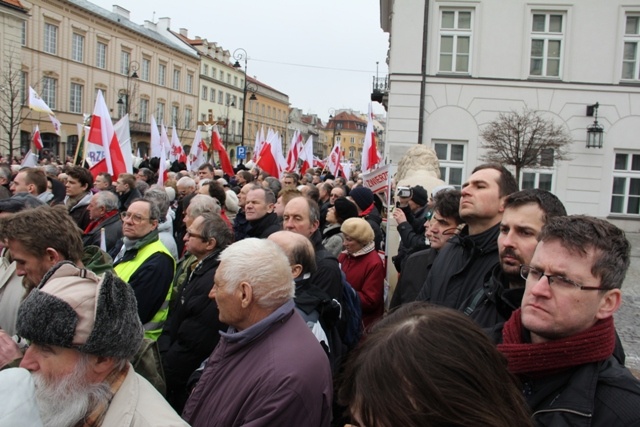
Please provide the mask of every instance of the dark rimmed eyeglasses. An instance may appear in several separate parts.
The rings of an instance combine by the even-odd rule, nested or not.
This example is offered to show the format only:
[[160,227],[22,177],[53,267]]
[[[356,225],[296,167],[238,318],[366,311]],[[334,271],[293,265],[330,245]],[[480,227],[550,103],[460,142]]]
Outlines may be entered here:
[[201,239],[203,240],[207,240],[200,234],[197,234],[193,232],[192,232],[187,229],[185,234],[188,236]]
[[123,212],[120,214],[122,221],[129,220],[134,224],[138,225],[145,221],[151,219],[147,217],[143,217],[142,215],[128,212]]
[[543,276],[547,278],[550,287],[554,287],[568,289],[577,288],[583,290],[603,290],[602,287],[585,286],[571,280],[563,276],[557,275],[548,275],[537,269],[528,265],[520,265],[520,274],[523,279],[538,282]]

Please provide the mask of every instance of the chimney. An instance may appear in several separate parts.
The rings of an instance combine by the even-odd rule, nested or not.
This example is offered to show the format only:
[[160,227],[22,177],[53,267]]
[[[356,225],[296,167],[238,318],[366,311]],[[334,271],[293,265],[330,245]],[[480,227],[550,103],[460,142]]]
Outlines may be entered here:
[[180,28],[179,30],[179,34],[186,38],[188,38],[188,29],[184,28]]
[[163,17],[163,18],[159,18],[157,25],[157,28],[160,30],[170,30],[171,17]]
[[157,31],[157,24],[151,21],[147,20],[145,20],[144,23],[144,27],[147,29],[158,32]]
[[121,17],[126,18],[124,19],[130,20],[130,11],[118,5],[113,5],[112,8],[112,12],[116,14]]

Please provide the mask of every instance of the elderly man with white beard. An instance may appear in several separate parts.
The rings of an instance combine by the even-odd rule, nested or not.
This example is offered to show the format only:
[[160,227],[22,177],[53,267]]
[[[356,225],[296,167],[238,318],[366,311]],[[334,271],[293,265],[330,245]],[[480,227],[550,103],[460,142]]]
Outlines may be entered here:
[[138,316],[136,299],[130,286],[109,272],[100,277],[65,260],[49,270],[38,287],[31,292],[19,309],[17,327],[18,334],[30,342],[20,365],[32,373],[36,386],[36,398],[44,426],[187,426],[153,386],[135,372],[128,360],[137,352],[143,337],[143,329]]

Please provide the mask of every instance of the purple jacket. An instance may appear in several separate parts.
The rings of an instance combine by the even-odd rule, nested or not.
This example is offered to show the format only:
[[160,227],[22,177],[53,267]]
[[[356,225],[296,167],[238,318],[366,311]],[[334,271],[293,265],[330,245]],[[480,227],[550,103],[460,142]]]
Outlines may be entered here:
[[252,426],[329,426],[331,419],[332,389],[332,377],[328,359],[321,346],[299,314],[295,312],[293,301],[289,301],[266,318],[240,333],[231,326],[227,333],[221,332],[221,339],[209,358],[201,379],[188,400],[182,417],[193,426]]

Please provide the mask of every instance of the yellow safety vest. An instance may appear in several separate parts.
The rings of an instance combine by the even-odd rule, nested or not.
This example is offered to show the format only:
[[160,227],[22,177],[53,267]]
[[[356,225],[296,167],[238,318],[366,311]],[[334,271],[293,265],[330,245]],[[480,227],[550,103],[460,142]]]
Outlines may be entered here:
[[[159,252],[167,254],[173,263],[174,270],[175,272],[175,261],[168,250],[159,239],[139,249],[134,259],[117,264],[113,269],[121,279],[128,283],[131,277],[149,257]],[[153,340],[157,340],[161,333],[168,314],[170,300],[172,292],[172,286],[170,285],[167,294],[163,303],[158,311],[149,322],[144,325],[145,337]]]

